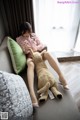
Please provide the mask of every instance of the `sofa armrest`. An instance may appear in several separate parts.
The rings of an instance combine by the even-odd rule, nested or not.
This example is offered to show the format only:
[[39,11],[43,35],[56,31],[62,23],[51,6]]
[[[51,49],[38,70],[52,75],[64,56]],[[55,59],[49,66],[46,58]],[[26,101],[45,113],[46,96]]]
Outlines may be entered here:
[[12,73],[13,71],[13,69],[10,56],[8,50],[7,45],[6,36],[5,38],[0,46],[0,70],[5,71]]

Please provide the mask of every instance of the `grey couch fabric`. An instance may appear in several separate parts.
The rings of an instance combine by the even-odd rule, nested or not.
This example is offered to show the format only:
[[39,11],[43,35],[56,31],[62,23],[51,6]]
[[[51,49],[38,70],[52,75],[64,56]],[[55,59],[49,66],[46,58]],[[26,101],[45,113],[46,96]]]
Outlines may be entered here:
[[23,77],[21,77],[18,75],[16,75],[14,74],[1,71],[0,72],[0,111],[3,112],[8,112],[8,116],[10,120],[14,120],[12,119],[19,117],[27,118],[32,115],[33,111],[33,109],[31,99],[27,88],[22,78]]
[[[48,98],[47,102],[40,104],[39,108],[37,108],[35,114],[34,112],[33,116],[31,116],[30,120],[80,120],[80,114],[78,110],[77,105],[76,105],[74,100],[71,95],[70,91],[68,91],[64,90],[62,86],[59,85],[61,84],[58,84],[59,90],[63,95],[63,98],[60,100],[57,99],[51,100]],[[5,71],[11,73],[13,73],[13,70],[11,61],[7,47],[7,43],[6,45],[7,42],[5,38],[1,46],[0,47],[0,70]],[[25,70],[19,75],[21,75],[25,82],[27,87],[28,87],[26,74],[26,70]],[[25,118],[21,117],[16,117],[15,120],[28,120],[24,117]],[[35,74],[35,84],[34,82],[35,87],[35,91],[36,93],[37,85],[37,79]],[[49,66],[49,69],[52,73],[54,76],[54,72]],[[52,56],[54,56],[53,54],[52,52]]]

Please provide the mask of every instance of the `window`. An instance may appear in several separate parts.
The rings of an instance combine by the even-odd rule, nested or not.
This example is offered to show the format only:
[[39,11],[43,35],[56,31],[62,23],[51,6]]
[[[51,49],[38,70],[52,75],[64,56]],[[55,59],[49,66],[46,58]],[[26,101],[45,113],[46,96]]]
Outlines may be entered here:
[[[74,48],[75,40],[76,42],[76,37],[78,26],[80,15],[79,16],[80,7],[80,3],[76,2],[77,3],[65,3],[63,4],[58,2],[61,1],[61,0],[33,0],[34,6],[35,23],[36,27],[36,32],[40,38],[42,42],[43,41],[48,47],[48,50],[51,51],[69,51]],[[75,0],[78,1],[80,0]],[[67,0],[69,1],[71,0]],[[63,1],[65,0],[62,0]]]

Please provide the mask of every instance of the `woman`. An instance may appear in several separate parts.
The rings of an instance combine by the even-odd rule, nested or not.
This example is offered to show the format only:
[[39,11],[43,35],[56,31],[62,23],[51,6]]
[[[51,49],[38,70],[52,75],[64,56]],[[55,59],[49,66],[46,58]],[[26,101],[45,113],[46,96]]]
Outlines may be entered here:
[[54,70],[58,73],[60,81],[65,89],[68,89],[68,86],[66,81],[60,69],[59,65],[57,61],[57,59],[53,58],[47,50],[47,47],[41,43],[37,36],[36,37],[35,33],[32,33],[32,28],[30,24],[31,23],[25,22],[22,24],[21,24],[20,28],[21,36],[17,37],[16,40],[17,42],[21,47],[24,53],[26,54],[27,58],[27,65],[28,67],[27,72],[27,76],[28,80],[29,88],[30,93],[33,105],[33,107],[38,107],[39,105],[38,106],[38,101],[35,94],[34,89],[34,64],[31,57],[30,53],[29,48],[33,48],[31,49],[35,52],[37,51],[39,52],[44,51],[43,54],[43,58],[44,60],[48,60],[49,63]]

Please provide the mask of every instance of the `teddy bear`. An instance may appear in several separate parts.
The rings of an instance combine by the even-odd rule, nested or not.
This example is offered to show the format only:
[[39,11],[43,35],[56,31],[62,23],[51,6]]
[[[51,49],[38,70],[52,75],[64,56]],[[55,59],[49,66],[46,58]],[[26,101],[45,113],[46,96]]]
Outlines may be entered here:
[[35,67],[38,79],[38,91],[37,92],[39,96],[39,102],[44,101],[46,101],[48,98],[48,91],[51,90],[51,91],[55,97],[61,99],[62,97],[61,91],[60,93],[57,86],[56,78],[55,80],[55,78],[52,74],[47,67],[47,66],[42,57],[41,53],[37,52],[33,52],[31,48],[30,50],[34,64],[35,64]]

